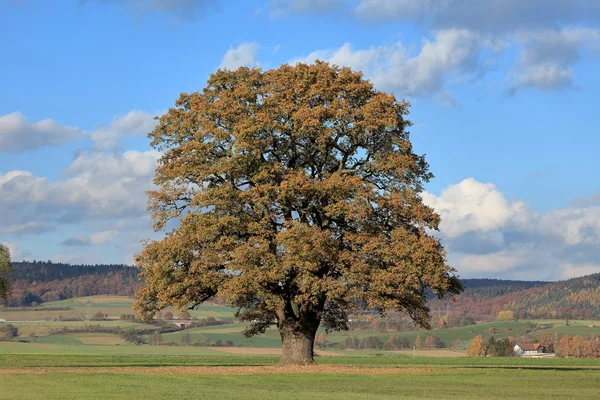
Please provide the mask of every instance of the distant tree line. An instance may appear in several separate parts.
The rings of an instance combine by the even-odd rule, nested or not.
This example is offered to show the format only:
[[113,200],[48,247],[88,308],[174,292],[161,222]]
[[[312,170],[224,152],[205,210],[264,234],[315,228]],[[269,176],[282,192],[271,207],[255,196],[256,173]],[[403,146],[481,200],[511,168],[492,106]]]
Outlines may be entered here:
[[600,319],[600,273],[568,280],[548,283],[536,281],[527,282],[495,280],[491,279],[471,279],[463,281],[465,292],[455,297],[455,301],[451,303],[445,303],[435,300],[430,302],[431,309],[442,308],[447,306],[451,307],[451,317],[455,320],[473,315],[477,320],[495,320],[500,312],[510,311],[514,320],[535,319]]
[[474,357],[481,357],[485,356],[492,357],[509,357],[513,356],[514,341],[509,338],[503,338],[497,339],[493,336],[491,336],[485,341],[482,335],[476,335],[470,342],[466,352],[467,356]]
[[562,337],[556,345],[556,352],[558,356],[567,358],[571,357],[578,358],[600,358],[600,341],[598,337],[593,337],[585,339],[579,335],[571,337],[567,334]]
[[35,306],[42,303],[61,300],[76,297],[80,297],[104,294],[115,295],[132,296],[142,284],[138,279],[138,269],[125,265],[75,265],[37,261],[32,262],[19,262],[13,263],[14,270],[12,276],[12,292],[5,304],[12,307],[25,306]]

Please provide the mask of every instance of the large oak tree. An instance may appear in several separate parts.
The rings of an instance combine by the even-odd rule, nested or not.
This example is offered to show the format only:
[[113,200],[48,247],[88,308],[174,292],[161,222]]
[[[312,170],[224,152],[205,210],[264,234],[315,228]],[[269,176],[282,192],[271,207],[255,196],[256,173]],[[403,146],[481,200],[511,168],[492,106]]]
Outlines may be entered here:
[[312,364],[315,334],[320,325],[330,330],[346,329],[347,313],[354,309],[398,310],[408,313],[420,326],[429,327],[428,289],[439,297],[461,291],[454,269],[447,265],[442,245],[430,232],[438,228],[439,216],[421,201],[422,185],[433,177],[423,156],[415,154],[409,139],[408,103],[376,90],[359,72],[319,62],[311,65],[300,64],[267,71],[242,67],[235,71],[221,70],[211,75],[202,93],[183,94],[149,135],[152,146],[163,152],[153,183],[159,188],[149,194],[155,229],[168,231],[163,240],[148,242],[136,260],[145,281],[136,310],[148,319],[165,306],[194,307],[217,295],[239,310],[236,317],[248,323],[246,335],[255,335],[276,324],[283,343],[282,363]]

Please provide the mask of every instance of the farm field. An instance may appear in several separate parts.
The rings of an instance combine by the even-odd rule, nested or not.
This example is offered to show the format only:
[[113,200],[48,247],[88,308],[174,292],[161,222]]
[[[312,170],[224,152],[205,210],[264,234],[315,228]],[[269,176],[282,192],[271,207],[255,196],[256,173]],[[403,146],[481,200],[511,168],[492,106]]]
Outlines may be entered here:
[[[0,342],[0,352],[30,353],[144,355],[158,354],[165,355],[222,355],[246,353],[251,354],[276,354],[282,345],[277,329],[269,329],[262,335],[248,339],[242,333],[246,325],[232,321],[234,311],[227,307],[210,304],[203,305],[190,313],[197,318],[211,317],[232,322],[224,325],[200,327],[162,334],[161,346],[144,345],[140,346],[128,343],[117,333],[72,332],[58,333],[61,329],[79,330],[89,325],[112,328],[143,330],[147,333],[143,337],[147,344],[151,341],[147,330],[154,328],[150,325],[118,320],[119,315],[132,313],[131,307],[135,299],[122,296],[91,296],[46,303],[33,310],[0,311],[0,316],[18,328],[20,334],[10,342]],[[568,326],[565,320],[504,321],[484,322],[458,328],[436,329],[430,331],[384,332],[367,329],[329,333],[324,336],[328,344],[324,354],[354,355],[358,354],[379,354],[391,356],[464,357],[464,346],[474,337],[480,334],[487,337],[493,333],[496,338],[521,335],[533,324],[554,324],[551,328],[532,332],[532,337],[543,332],[556,333],[559,337],[565,334],[587,337],[600,335],[600,321],[570,320]],[[462,342],[462,347],[436,350],[418,349],[415,353],[411,350],[340,350],[347,337],[364,338],[375,335],[384,343],[392,336],[406,337],[412,345],[419,334],[423,340],[427,333],[437,336],[449,346],[458,341]],[[109,316],[110,320],[94,321],[80,320],[76,321],[54,320],[40,317],[59,313],[63,316],[71,314],[84,318],[100,310]],[[43,311],[43,308],[62,307],[71,310]],[[201,346],[180,346],[185,336],[189,343]],[[176,316],[178,311],[171,310]]]
[[[0,309],[0,319],[4,319],[8,321],[31,321],[58,320],[61,316],[63,320],[77,318],[84,320],[90,319],[95,313],[99,311],[107,315],[109,319],[118,319],[121,314],[134,314],[132,309],[135,299],[123,296],[89,296],[44,303],[37,307],[35,311],[25,311],[21,310],[11,311],[7,311]],[[211,317],[223,320],[234,320],[233,311],[227,307],[209,304],[205,304],[196,310],[189,310],[192,317],[202,318]],[[180,313],[177,309],[168,308],[164,311],[170,311],[176,316]],[[68,308],[71,310],[52,310],[51,308]],[[49,310],[42,310],[45,308],[49,308]]]
[[[536,360],[506,359],[362,357],[318,357],[316,367],[283,367],[275,365],[277,358],[264,356],[146,357],[60,355],[0,355],[1,399],[136,399],[181,397],[197,398],[200,392],[205,399],[254,399],[275,398],[298,399],[447,399],[451,398],[470,399],[594,399],[600,397],[600,388],[598,384],[599,364],[595,360],[571,359]],[[515,385],[514,382],[544,382],[538,385]]]

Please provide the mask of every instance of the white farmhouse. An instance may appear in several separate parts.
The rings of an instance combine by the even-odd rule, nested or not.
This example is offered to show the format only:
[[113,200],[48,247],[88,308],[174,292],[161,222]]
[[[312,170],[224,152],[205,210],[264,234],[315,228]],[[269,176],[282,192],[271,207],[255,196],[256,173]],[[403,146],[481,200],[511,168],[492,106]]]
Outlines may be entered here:
[[542,345],[538,343],[533,344],[520,344],[515,345],[513,351],[514,355],[519,356],[529,356],[538,355],[544,352],[544,349]]

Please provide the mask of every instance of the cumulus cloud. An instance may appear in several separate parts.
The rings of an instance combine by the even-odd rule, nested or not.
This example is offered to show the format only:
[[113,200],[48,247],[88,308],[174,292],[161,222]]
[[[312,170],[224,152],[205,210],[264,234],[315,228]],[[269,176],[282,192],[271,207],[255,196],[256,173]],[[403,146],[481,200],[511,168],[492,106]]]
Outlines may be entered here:
[[47,119],[36,122],[29,121],[24,115],[17,111],[0,117],[0,152],[20,152],[50,146],[56,146],[73,141],[78,141],[89,138],[94,141],[97,149],[102,150],[114,150],[119,140],[125,137],[146,134],[153,130],[157,123],[153,116],[143,111],[133,110],[123,116],[114,118],[112,122],[105,127],[89,132],[74,126],[63,125],[51,119]]
[[99,129],[91,133],[91,138],[99,149],[114,149],[119,139],[128,136],[145,135],[153,130],[157,123],[153,116],[145,112],[134,110],[124,116],[115,118],[109,125],[104,128]]
[[592,244],[590,245],[600,245],[600,207],[579,208],[569,208],[558,210],[552,210],[539,219],[538,224],[538,233],[548,235],[553,235],[562,239],[569,246]]
[[105,244],[111,241],[120,235],[120,232],[116,230],[106,230],[102,231],[96,232],[88,236],[79,236],[72,238],[67,239],[60,244],[68,246],[81,246],[100,245]]
[[[458,27],[482,32],[507,33],[523,28],[534,29],[553,27],[559,24],[587,23],[600,22],[600,3],[587,0],[498,0],[476,1],[452,0],[361,0],[354,10],[356,15],[360,18],[373,21],[392,20],[403,20],[440,29],[454,28]],[[353,7],[355,2],[346,3]]]
[[411,96],[439,94],[440,98],[445,105],[455,106],[456,102],[447,91],[441,91],[449,79],[459,79],[483,73],[482,51],[486,49],[494,51],[502,47],[500,42],[474,34],[467,30],[451,29],[437,32],[433,38],[424,38],[419,53],[413,56],[401,42],[388,46],[382,46],[356,50],[348,43],[337,49],[316,51],[303,58],[292,61],[311,62],[319,59],[338,65],[351,67],[362,71],[381,89]]
[[[322,58],[334,57],[343,58],[346,64],[362,70],[364,65],[381,70],[377,74],[371,73],[372,80],[378,80],[387,90],[396,90],[411,94],[436,94],[440,103],[445,106],[455,106],[457,101],[444,90],[445,96],[437,95],[445,78],[453,74],[473,74],[473,78],[482,77],[483,73],[476,73],[477,60],[482,48],[489,47],[490,41],[497,52],[512,46],[519,54],[517,62],[508,72],[505,94],[512,95],[525,88],[547,91],[568,88],[578,88],[572,67],[589,51],[600,48],[599,42],[600,30],[591,28],[600,24],[600,2],[587,0],[497,0],[475,1],[453,0],[362,0],[338,2],[334,1],[281,0],[271,2],[287,13],[316,12],[330,13],[333,4],[338,12],[341,7],[359,20],[375,23],[400,21],[410,23],[437,35],[433,41],[424,41],[421,54],[411,58],[406,55],[403,46],[380,47],[361,52],[368,59],[357,61],[358,52],[349,55],[346,47],[331,51],[318,51],[314,54]],[[487,63],[490,68],[497,66],[493,56]]]
[[595,266],[600,265],[600,207],[579,208],[572,206],[543,213],[535,213],[522,201],[509,199],[492,184],[479,182],[470,178],[448,187],[438,195],[423,192],[423,200],[441,215],[440,236],[449,252],[450,263],[465,277],[511,277],[515,279],[530,279],[532,274],[541,279],[561,279],[595,272]]
[[562,278],[568,279],[600,272],[600,264],[593,264],[588,263],[584,264],[579,264],[581,265],[573,264],[565,264],[561,265],[562,274]]
[[[141,250],[140,240],[154,236],[148,211],[146,191],[153,188],[152,180],[160,153],[156,151],[127,151],[122,154],[80,153],[63,173],[61,179],[52,181],[25,171],[14,170],[0,175],[0,209],[10,211],[0,213],[0,232],[6,240],[11,241],[20,234],[43,234],[49,230],[75,232],[71,237],[62,239],[63,248],[72,250],[52,256],[45,253],[36,253],[32,257],[68,262],[130,262],[132,255]],[[75,246],[93,246],[83,254]],[[108,244],[113,249],[109,254],[103,251]],[[20,252],[25,257],[29,257],[31,253]],[[49,241],[54,238],[48,235]]]
[[62,125],[51,119],[47,119],[36,122],[32,122],[19,112],[15,112],[0,117],[0,152],[19,152],[47,146],[53,146],[62,144],[70,141],[83,139],[86,135],[83,131],[75,127]]
[[82,153],[76,158],[65,172],[65,179],[51,182],[45,178],[36,176],[27,171],[10,171],[5,174],[0,174],[0,209],[13,211],[0,214],[0,225],[15,225],[36,222],[42,223],[73,222],[83,217],[98,219],[105,218],[117,218],[127,216],[138,216],[146,212],[146,191],[152,187],[151,181],[160,155],[157,151],[128,151],[121,155],[110,155],[99,153]]
[[36,234],[47,232],[52,230],[56,227],[52,224],[47,223],[43,223],[36,221],[30,221],[25,223],[6,226],[3,230],[4,233],[13,235]]
[[589,196],[579,198],[572,200],[570,204],[572,207],[583,208],[593,205],[600,205],[600,193],[597,193],[597,194]]
[[429,193],[423,193],[424,202],[434,208],[442,218],[440,229],[447,238],[456,238],[468,232],[476,232],[483,233],[492,232],[510,225],[525,225],[531,214],[526,204],[520,201],[509,201],[492,183],[481,183],[472,178],[468,178],[443,190],[439,197]]
[[499,274],[506,275],[513,272],[518,269],[529,269],[531,260],[535,249],[530,246],[524,247],[513,246],[495,252],[484,254],[458,253],[453,253],[450,257],[451,264],[463,274],[468,274],[474,276],[481,276]]
[[20,246],[15,243],[11,242],[2,242],[9,250],[11,258],[11,261],[20,261],[25,259],[31,255],[30,251],[23,250]]
[[256,62],[256,58],[259,45],[255,42],[241,43],[237,48],[231,48],[227,51],[218,67],[220,69],[235,70],[243,66],[253,66]]
[[511,72],[511,84],[507,91],[511,95],[524,88],[533,88],[541,90],[547,90],[577,87],[573,79],[573,66],[581,57],[584,51],[592,51],[600,49],[600,29],[580,28],[567,28],[560,30],[526,31],[517,32],[515,39],[520,45],[519,60]]

